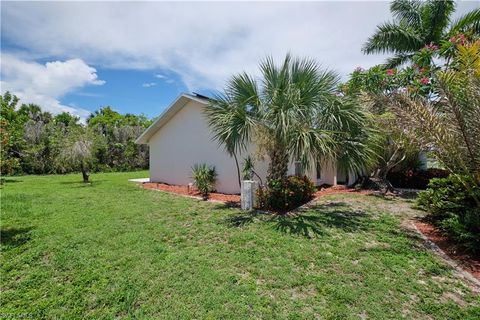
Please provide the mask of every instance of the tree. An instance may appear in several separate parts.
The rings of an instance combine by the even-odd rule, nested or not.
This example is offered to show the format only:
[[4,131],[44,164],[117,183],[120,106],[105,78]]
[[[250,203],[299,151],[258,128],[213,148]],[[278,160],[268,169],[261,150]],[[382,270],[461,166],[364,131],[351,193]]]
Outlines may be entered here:
[[83,127],[79,127],[76,131],[72,132],[70,136],[66,138],[61,160],[69,162],[72,167],[81,171],[84,184],[89,182],[89,174],[88,174],[90,163],[92,162],[93,154],[92,145],[93,147],[93,140],[92,133],[88,129]]
[[[402,126],[407,129],[411,139],[417,141],[431,150],[433,154],[451,173],[469,177],[468,181],[473,181],[480,185],[480,130],[480,41],[459,46],[457,55],[449,69],[436,72],[436,100],[428,99],[418,96],[413,97],[405,93],[397,94],[391,105],[398,115]],[[480,199],[476,200],[480,207]]]
[[75,116],[67,112],[63,112],[58,114],[53,118],[53,120],[55,123],[56,124],[63,124],[64,127],[75,126],[77,126],[80,120],[78,116]]
[[87,119],[88,127],[92,129],[95,134],[94,144],[95,146],[95,156],[100,167],[105,168],[114,168],[118,170],[129,170],[135,168],[144,168],[148,167],[148,147],[144,145],[136,145],[133,141],[152,123],[145,115],[121,114],[107,106],[102,108],[94,113]]
[[363,52],[367,54],[382,53],[391,53],[395,55],[388,59],[386,63],[389,67],[396,67],[408,61],[413,61],[416,53],[423,49],[427,50],[440,46],[442,42],[459,33],[465,34],[468,36],[476,36],[480,35],[480,9],[476,9],[451,22],[451,17],[455,10],[455,2],[451,0],[430,0],[426,1],[412,0],[395,0],[391,2],[390,10],[394,18],[393,22],[386,22],[378,26],[376,32],[368,39],[363,48]]
[[[300,161],[305,168],[321,157],[334,160],[342,154],[341,142],[346,141],[348,137],[348,128],[353,127],[363,120],[353,105],[336,95],[338,76],[333,72],[321,69],[315,61],[308,59],[292,58],[288,54],[282,64],[277,66],[270,57],[260,63],[261,80],[257,81],[254,77],[244,73],[233,76],[227,85],[223,94],[218,94],[205,111],[215,139],[231,154],[245,152],[250,142],[255,141],[261,155],[268,156],[269,160],[267,183],[278,180],[285,180],[290,160]],[[349,168],[357,168],[353,158],[344,157],[342,163]],[[364,144],[358,142],[358,151],[366,155],[370,152]],[[355,148],[353,142],[350,147]]]
[[0,98],[0,141],[1,145],[0,172],[3,174],[12,174],[16,172],[20,169],[21,165],[20,159],[22,155],[22,151],[24,146],[23,135],[23,122],[18,115],[16,109],[19,99],[14,95],[7,91]]

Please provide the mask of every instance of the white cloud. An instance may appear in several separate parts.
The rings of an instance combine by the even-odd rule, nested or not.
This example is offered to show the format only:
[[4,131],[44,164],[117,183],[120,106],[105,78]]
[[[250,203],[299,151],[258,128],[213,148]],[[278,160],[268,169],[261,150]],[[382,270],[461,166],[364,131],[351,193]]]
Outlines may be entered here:
[[172,84],[176,81],[162,74],[155,74],[154,77],[162,80],[166,83],[171,84]]
[[151,87],[156,86],[156,83],[154,82],[150,82],[148,83],[144,83],[143,82],[142,87],[148,88]]
[[[31,57],[38,58],[57,56],[69,58],[78,57],[96,65],[114,68],[145,69],[160,69],[177,73],[190,89],[207,88],[220,89],[231,74],[242,71],[256,72],[258,61],[268,54],[279,60],[288,52],[315,58],[321,63],[345,76],[357,66],[367,67],[382,62],[384,58],[380,55],[364,56],[361,52],[361,46],[381,22],[391,19],[388,2],[381,1],[343,2],[319,2],[207,2],[172,3],[168,2],[98,2],[22,3],[2,2],[2,34],[9,42],[28,49]],[[472,1],[458,3],[459,12],[470,10],[479,4]]]
[[63,61],[54,61],[43,64],[23,60],[8,54],[1,54],[1,71],[2,79],[1,83],[2,91],[10,91],[18,96],[22,103],[34,103],[40,105],[42,108],[55,114],[65,111],[77,115],[82,119],[86,118],[90,112],[81,108],[63,105],[59,100],[62,96],[86,85],[102,85],[106,82],[98,79],[95,68],[90,67],[82,59],[74,59]]

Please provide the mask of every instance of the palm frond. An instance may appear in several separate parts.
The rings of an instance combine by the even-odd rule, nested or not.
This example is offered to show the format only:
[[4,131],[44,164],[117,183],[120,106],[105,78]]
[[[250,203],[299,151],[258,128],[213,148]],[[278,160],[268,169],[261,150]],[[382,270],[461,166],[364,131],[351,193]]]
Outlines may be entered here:
[[413,58],[413,54],[399,53],[392,57],[388,58],[387,59],[384,65],[385,65],[386,68],[395,68],[399,67],[405,63]]
[[471,11],[457,19],[452,23],[449,31],[448,35],[451,36],[461,32],[471,32],[476,35],[480,37],[480,7]]
[[414,0],[395,0],[391,2],[390,9],[393,15],[399,22],[403,22],[408,25],[419,30],[422,29],[422,21],[420,13],[420,9],[422,4],[420,1]]
[[232,96],[217,94],[211,104],[204,109],[204,113],[207,119],[212,132],[212,139],[216,140],[220,145],[224,146],[225,150],[231,155],[236,152],[240,152],[246,149],[251,137],[253,129],[252,129],[255,124],[255,113],[250,111],[247,104],[238,104],[235,99],[242,100]]
[[388,52],[397,53],[410,53],[419,49],[423,46],[424,42],[420,35],[416,33],[416,30],[404,24],[385,23],[377,27],[377,30],[373,36],[368,39],[362,49],[364,53],[368,54],[377,53],[384,53]]
[[455,2],[452,0],[429,0],[425,6],[424,18],[425,28],[426,33],[424,36],[425,43],[427,44],[431,42],[438,44],[442,37],[446,28],[449,24],[451,15],[455,9]]

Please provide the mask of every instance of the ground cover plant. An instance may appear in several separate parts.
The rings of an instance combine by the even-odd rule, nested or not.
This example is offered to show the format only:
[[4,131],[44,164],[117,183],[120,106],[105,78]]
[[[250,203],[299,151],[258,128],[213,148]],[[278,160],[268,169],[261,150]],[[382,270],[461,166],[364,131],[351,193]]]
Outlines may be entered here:
[[6,178],[1,191],[1,315],[23,314],[38,318],[130,319],[137,318],[177,319],[181,318],[344,319],[372,318],[377,319],[409,318],[414,319],[477,319],[480,312],[480,298],[438,258],[422,246],[418,238],[401,229],[402,219],[416,213],[405,200],[350,194],[325,196],[313,207],[293,215],[268,215],[242,212],[218,203],[207,202],[140,188],[126,179],[145,177],[148,172],[91,174],[91,184],[84,184],[80,174],[57,176],[31,176]]

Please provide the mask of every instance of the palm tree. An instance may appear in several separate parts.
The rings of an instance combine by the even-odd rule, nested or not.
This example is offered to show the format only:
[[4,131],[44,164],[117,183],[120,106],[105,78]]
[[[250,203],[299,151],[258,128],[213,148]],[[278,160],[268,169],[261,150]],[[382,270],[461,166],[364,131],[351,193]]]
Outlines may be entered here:
[[[344,129],[353,127],[365,120],[350,105],[347,109],[336,94],[338,76],[333,72],[321,69],[315,61],[308,59],[292,58],[288,54],[282,64],[277,67],[272,58],[268,58],[260,63],[261,78],[257,79],[245,73],[233,76],[227,85],[224,93],[218,95],[206,109],[206,114],[215,138],[231,155],[246,151],[249,143],[255,141],[259,151],[270,159],[268,170],[267,182],[286,178],[289,163],[291,159],[300,161],[306,169],[313,160],[320,157],[334,159],[347,149],[340,148],[341,142],[351,138]],[[367,147],[359,141],[357,145],[352,142],[348,152],[352,154],[355,145],[368,156]],[[348,161],[348,157],[341,161],[349,168],[354,168],[354,160]]]
[[451,16],[455,10],[455,2],[451,0],[431,0],[427,1],[411,0],[395,0],[391,2],[390,9],[394,18],[394,22],[386,22],[378,26],[376,32],[367,41],[362,50],[365,54],[384,53],[394,53],[393,57],[387,59],[386,65],[391,68],[396,67],[408,61],[411,61],[415,53],[426,46],[433,45],[440,45],[441,41],[459,33],[466,33],[476,36],[480,35],[480,9],[476,9],[451,22]]

